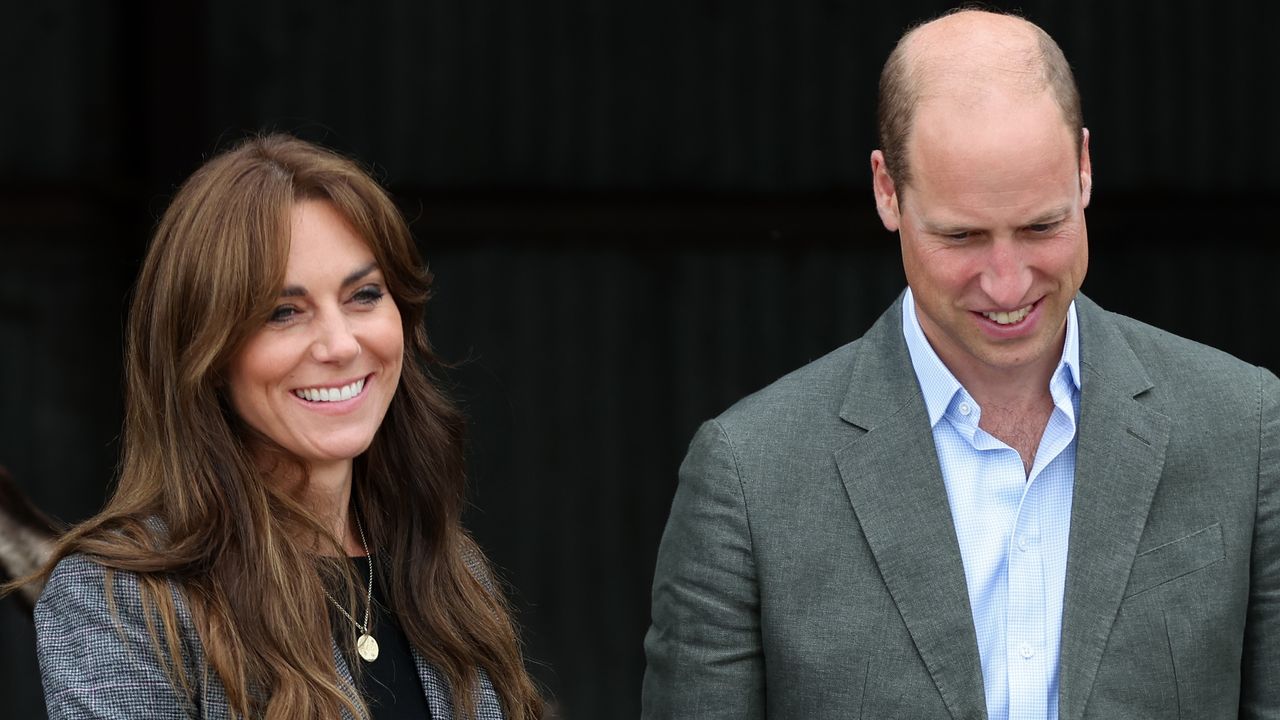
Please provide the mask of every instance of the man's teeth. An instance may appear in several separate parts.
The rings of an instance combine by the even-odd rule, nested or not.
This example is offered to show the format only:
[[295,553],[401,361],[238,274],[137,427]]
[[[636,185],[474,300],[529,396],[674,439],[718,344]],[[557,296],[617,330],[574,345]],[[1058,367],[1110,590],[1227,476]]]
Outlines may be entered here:
[[983,315],[992,320],[998,324],[1005,325],[1017,323],[1024,319],[1031,310],[1033,306],[1029,305],[1012,312],[984,312]]
[[300,398],[313,402],[336,402],[350,399],[360,394],[366,380],[361,379],[344,386],[331,388],[310,388],[293,390],[294,394]]

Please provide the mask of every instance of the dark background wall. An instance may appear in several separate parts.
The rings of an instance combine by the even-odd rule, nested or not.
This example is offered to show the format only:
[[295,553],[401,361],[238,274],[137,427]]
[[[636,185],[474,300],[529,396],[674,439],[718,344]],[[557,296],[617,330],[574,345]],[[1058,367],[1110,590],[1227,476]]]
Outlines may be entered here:
[[[697,424],[753,389],[860,334],[903,286],[895,239],[881,229],[872,209],[866,157],[874,146],[873,103],[878,69],[902,28],[946,6],[921,0],[882,6],[846,1],[405,0],[381,3],[244,0],[113,3],[55,0],[5,4],[0,41],[0,460],[40,506],[70,522],[99,508],[113,474],[120,418],[120,334],[124,305],[150,229],[177,184],[209,154],[252,129],[287,129],[361,157],[393,188],[439,281],[428,325],[441,352],[462,363],[450,379],[473,420],[473,531],[513,586],[535,672],[571,719],[636,717],[652,566],[683,450]],[[1058,39],[1077,70],[1093,140],[1092,266],[1084,289],[1103,304],[1279,370],[1276,222],[1280,177],[1276,4],[1260,2],[1041,3],[1020,7]],[[43,718],[30,621],[6,600],[0,604],[0,716]]]

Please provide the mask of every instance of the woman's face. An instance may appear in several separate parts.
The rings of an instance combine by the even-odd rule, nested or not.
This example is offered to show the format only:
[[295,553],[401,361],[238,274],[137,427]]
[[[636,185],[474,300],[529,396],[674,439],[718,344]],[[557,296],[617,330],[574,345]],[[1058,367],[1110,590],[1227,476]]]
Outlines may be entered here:
[[250,426],[310,464],[312,470],[350,460],[368,448],[383,419],[399,381],[403,354],[403,334],[400,315],[369,247],[328,201],[309,200],[296,203],[291,212],[291,240],[284,287],[268,322],[254,334],[230,364],[229,397],[235,412]]

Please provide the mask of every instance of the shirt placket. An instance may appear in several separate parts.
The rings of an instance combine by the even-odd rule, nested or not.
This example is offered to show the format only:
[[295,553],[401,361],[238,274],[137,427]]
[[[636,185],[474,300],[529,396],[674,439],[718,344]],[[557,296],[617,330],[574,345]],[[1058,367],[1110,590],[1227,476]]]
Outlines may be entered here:
[[1013,526],[1007,553],[1006,657],[1007,661],[1010,720],[1038,720],[1046,717],[1044,692],[1047,682],[1045,663],[1047,659],[1041,531],[1034,479],[1028,483]]

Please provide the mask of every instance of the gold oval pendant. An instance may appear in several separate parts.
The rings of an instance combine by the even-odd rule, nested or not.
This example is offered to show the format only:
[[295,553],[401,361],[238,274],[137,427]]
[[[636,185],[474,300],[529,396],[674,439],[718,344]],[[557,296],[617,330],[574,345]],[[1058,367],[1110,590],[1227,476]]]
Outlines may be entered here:
[[357,640],[356,648],[358,653],[363,660],[367,662],[372,662],[376,660],[379,654],[379,647],[377,642],[370,634],[362,634]]

